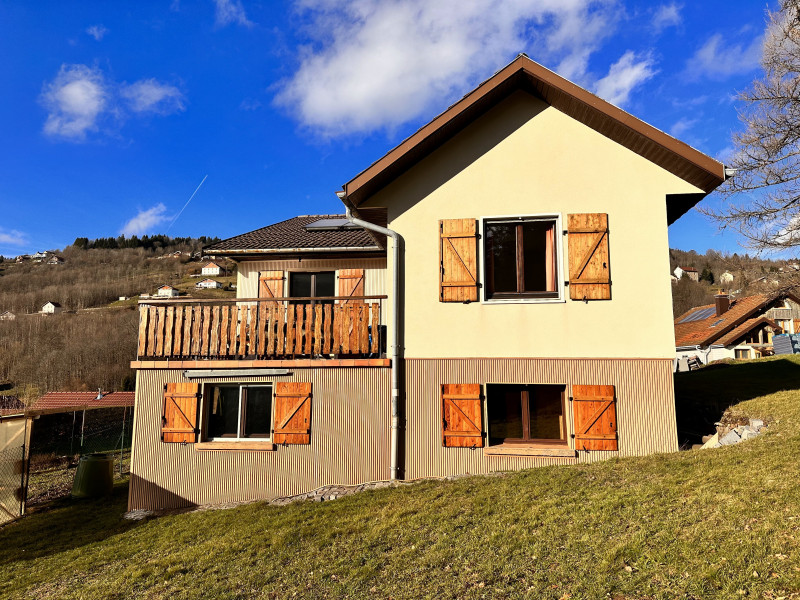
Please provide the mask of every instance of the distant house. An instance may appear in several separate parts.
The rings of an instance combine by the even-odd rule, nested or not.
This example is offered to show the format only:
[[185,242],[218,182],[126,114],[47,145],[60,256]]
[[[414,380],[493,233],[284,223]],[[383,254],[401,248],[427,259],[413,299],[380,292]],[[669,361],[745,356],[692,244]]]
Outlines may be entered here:
[[17,263],[21,263],[30,260],[31,257],[28,255],[20,255],[15,258],[15,262]]
[[699,281],[699,274],[697,270],[691,267],[683,267],[677,266],[673,273],[677,279],[681,279],[685,275],[695,282]]
[[207,278],[197,283],[195,287],[199,289],[220,289],[223,287],[221,283],[215,280]]
[[685,360],[695,355],[702,364],[723,359],[750,359],[773,355],[773,336],[782,333],[796,333],[795,320],[800,314],[800,298],[791,293],[763,294],[733,299],[727,294],[722,293],[715,296],[715,304],[695,307],[675,319],[675,330],[677,366],[680,371]]
[[60,265],[64,263],[65,262],[63,258],[54,255],[46,261],[46,264],[51,265]]
[[63,311],[63,307],[59,303],[50,301],[43,305],[39,313],[46,314],[55,314],[59,313]]
[[221,274],[222,270],[220,266],[213,262],[210,262],[202,267],[202,275],[207,275],[218,276]]
[[34,262],[40,263],[46,260],[50,257],[50,253],[45,251],[46,252],[38,252],[30,256],[31,260]]
[[156,295],[162,297],[175,297],[179,296],[179,291],[171,285],[166,284],[161,286],[157,290]]
[[10,311],[5,311],[1,313],[0,314],[0,321],[10,320],[14,320],[16,319],[16,315]]
[[691,267],[675,267],[675,269],[673,272],[678,279],[681,279],[685,275],[693,281],[700,281],[700,275],[695,268]]

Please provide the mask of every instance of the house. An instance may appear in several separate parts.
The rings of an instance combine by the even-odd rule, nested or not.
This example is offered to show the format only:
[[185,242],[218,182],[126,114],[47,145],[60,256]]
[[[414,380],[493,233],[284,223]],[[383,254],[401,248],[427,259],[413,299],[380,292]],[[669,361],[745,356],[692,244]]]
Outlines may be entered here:
[[199,289],[220,289],[223,287],[221,283],[215,280],[208,278],[206,278],[197,283],[195,287]]
[[731,295],[723,293],[715,295],[715,304],[695,307],[676,318],[674,323],[676,346],[676,370],[687,370],[686,361],[695,355],[701,364],[723,359],[749,359],[773,355],[773,335],[785,333],[793,334],[800,329],[800,298],[791,291],[772,294],[761,294],[733,299]]
[[30,255],[17,255],[19,256],[15,257],[15,262],[17,263],[21,263],[30,260]]
[[51,257],[46,261],[46,264],[51,265],[59,265],[64,264],[65,260],[61,257],[55,255]]
[[55,314],[59,313],[63,311],[63,307],[59,303],[50,301],[43,305],[40,311],[41,314]]
[[12,320],[16,320],[16,315],[10,311],[5,311],[1,313],[0,314],[0,321]]
[[220,266],[213,262],[209,262],[203,266],[201,271],[202,275],[218,276],[222,274],[222,270]]
[[678,266],[673,272],[677,279],[681,279],[685,275],[695,282],[699,282],[699,275],[698,271],[694,268],[690,267],[682,267]]
[[44,251],[42,252],[38,252],[30,256],[32,262],[40,263],[45,261],[51,256],[51,252]]
[[725,180],[725,165],[614,107],[522,55],[346,183],[338,195],[345,213],[299,216],[209,245],[204,252],[237,262],[237,300],[141,300],[140,313],[134,441],[129,509],[151,509],[279,497],[306,492],[326,485],[495,472],[678,450],[673,383],[674,338],[670,285],[661,274],[670,267],[667,227]]
[[179,291],[171,285],[166,284],[161,286],[157,289],[156,296],[161,297],[175,297],[179,296]]

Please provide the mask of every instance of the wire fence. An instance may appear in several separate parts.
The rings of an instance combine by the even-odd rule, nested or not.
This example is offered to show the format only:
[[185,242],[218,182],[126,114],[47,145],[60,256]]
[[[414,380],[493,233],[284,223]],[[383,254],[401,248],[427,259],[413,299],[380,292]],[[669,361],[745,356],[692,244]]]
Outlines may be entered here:
[[0,448],[0,524],[17,518],[23,514],[25,471],[24,467],[25,447],[20,445],[10,445],[4,448]]
[[120,407],[42,415],[34,420],[31,436],[27,483],[27,506],[35,506],[70,494],[76,469],[81,456],[100,453],[113,456],[115,480],[124,477],[129,473],[133,412],[131,407]]

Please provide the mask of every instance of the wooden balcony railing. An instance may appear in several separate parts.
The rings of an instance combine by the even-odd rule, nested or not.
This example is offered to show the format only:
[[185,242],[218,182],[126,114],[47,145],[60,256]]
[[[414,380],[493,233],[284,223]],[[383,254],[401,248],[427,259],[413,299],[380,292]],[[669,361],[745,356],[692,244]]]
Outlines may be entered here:
[[360,297],[242,299],[230,300],[151,299],[140,302],[138,358],[201,359],[261,359],[306,357],[310,358],[339,356],[356,357],[379,357],[384,350],[380,320],[381,301],[387,296],[364,296]]

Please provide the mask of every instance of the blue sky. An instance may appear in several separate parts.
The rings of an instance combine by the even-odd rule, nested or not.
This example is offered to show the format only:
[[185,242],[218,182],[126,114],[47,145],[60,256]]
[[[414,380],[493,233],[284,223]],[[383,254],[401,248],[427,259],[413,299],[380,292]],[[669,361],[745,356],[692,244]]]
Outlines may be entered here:
[[[167,232],[174,236],[230,236],[296,215],[342,211],[334,193],[349,179],[521,52],[723,162],[731,151],[731,133],[739,128],[734,96],[761,72],[758,64],[766,8],[777,4],[744,0],[694,2],[601,0],[436,0],[303,0],[275,3],[252,0],[178,0],[159,2],[85,2],[3,2],[0,6],[0,130],[4,141],[0,164],[0,254],[7,256],[67,246],[78,236],[96,237]],[[742,251],[734,234],[719,235],[712,223],[693,211],[670,228],[670,244],[680,249]],[[205,175],[207,179],[184,211],[180,212]]]

